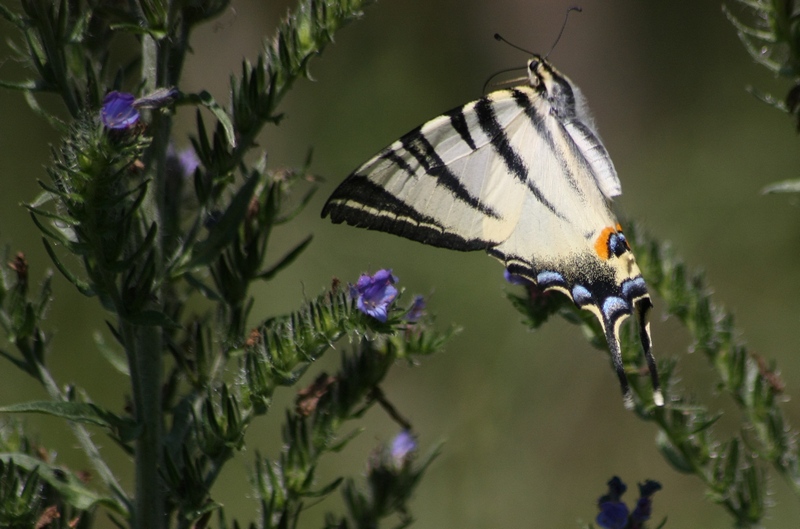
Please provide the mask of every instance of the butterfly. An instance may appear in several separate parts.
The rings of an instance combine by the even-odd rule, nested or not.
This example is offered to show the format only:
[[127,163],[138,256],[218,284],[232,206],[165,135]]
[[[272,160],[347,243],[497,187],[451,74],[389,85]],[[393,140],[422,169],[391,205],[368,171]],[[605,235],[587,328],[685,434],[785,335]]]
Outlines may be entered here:
[[517,86],[497,91],[438,116],[409,132],[355,170],[332,194],[322,210],[322,217],[330,216],[331,221],[386,232],[430,245],[461,251],[483,250],[503,262],[509,273],[531,280],[542,289],[563,292],[580,308],[592,312],[602,325],[622,391],[625,407],[635,406],[621,358],[619,333],[622,322],[636,312],[643,350],[652,379],[654,404],[662,407],[664,400],[660,389],[647,316],[653,304],[626,237],[610,208],[610,199],[621,194],[620,182],[613,164],[598,135],[580,90],[545,58],[534,54],[527,64],[527,76]]

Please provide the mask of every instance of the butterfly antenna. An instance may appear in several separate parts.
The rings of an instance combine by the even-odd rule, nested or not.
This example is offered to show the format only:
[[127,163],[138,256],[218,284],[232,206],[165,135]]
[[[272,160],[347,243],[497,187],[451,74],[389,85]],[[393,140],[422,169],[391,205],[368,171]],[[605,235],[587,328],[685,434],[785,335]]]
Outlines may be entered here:
[[494,36],[495,40],[502,42],[512,47],[529,55],[535,55],[534,53],[519,46],[509,41],[503,37],[499,33],[495,33]]
[[582,8],[578,6],[571,6],[567,11],[564,18],[561,28],[557,37],[551,48],[548,52],[543,58],[546,59],[554,49],[558,43],[565,29],[569,16],[570,12],[575,11],[582,12]]

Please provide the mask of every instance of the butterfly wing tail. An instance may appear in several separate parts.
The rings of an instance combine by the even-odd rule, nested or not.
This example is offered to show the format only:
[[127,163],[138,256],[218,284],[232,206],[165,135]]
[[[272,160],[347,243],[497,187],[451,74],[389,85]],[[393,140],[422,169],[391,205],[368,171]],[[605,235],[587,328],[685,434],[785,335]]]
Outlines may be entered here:
[[[624,369],[621,352],[621,347],[619,335],[622,322],[627,318],[628,314],[620,314],[613,318],[602,318],[601,322],[612,357],[613,366],[618,376],[623,397],[623,402],[626,409],[634,409],[634,404],[633,396]],[[648,313],[652,305],[648,297],[636,301],[636,309],[638,316],[639,332],[644,354],[651,377],[653,388],[653,400],[656,406],[664,406],[664,398],[660,386],[656,363],[652,351],[652,343],[648,318]]]
[[664,398],[660,386],[656,363],[652,353],[652,342],[648,317],[649,310],[652,308],[652,304],[648,298],[643,298],[636,303],[636,305],[639,321],[639,333],[652,382],[653,388],[653,399],[656,406],[664,406]]
[[630,410],[634,410],[634,402],[632,393],[625,373],[622,359],[619,332],[620,327],[626,316],[621,316],[611,321],[604,319],[601,320],[607,342],[611,353],[613,365],[618,377],[623,397],[623,403],[626,409]]

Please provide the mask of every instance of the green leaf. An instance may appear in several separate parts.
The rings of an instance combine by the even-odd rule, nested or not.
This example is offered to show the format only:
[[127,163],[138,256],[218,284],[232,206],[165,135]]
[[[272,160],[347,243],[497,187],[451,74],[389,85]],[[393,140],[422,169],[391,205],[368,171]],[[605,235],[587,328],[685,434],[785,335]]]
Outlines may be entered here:
[[60,229],[52,230],[41,222],[38,220],[39,211],[28,208],[35,225],[47,236],[59,243],[66,248],[72,253],[80,255],[87,254],[86,245],[70,239],[64,231],[69,228],[65,226]]
[[256,276],[259,279],[266,280],[270,280],[279,272],[291,264],[305,249],[310,243],[313,237],[310,235],[274,265]]
[[60,132],[65,133],[67,132],[68,128],[67,124],[59,118],[43,109],[39,104],[32,90],[24,90],[24,96],[29,106],[34,113],[44,119],[55,129]]
[[694,473],[694,468],[690,462],[680,453],[670,441],[666,434],[662,429],[657,433],[656,442],[658,448],[667,461],[677,470],[684,473]]
[[27,29],[27,25],[25,19],[17,14],[13,12],[6,7],[0,3],[0,15],[8,21],[17,27],[17,29],[24,31]]
[[124,442],[133,440],[138,437],[140,429],[133,419],[119,416],[92,403],[61,401],[31,401],[29,402],[21,403],[0,407],[0,413],[40,413],[61,418],[78,423],[91,424],[107,428]]
[[131,419],[121,417],[92,403],[57,401],[29,401],[0,407],[0,413],[40,413],[76,422],[101,426],[114,430],[132,429],[136,425]]
[[141,260],[146,251],[151,249],[157,233],[157,225],[153,221],[141,245],[128,257],[123,260],[118,261],[109,265],[109,270],[113,272],[123,272],[134,266],[138,262]]
[[66,279],[76,287],[80,293],[88,297],[92,297],[96,295],[96,293],[90,284],[76,277],[66,266],[62,264],[60,260],[50,245],[46,238],[43,237],[42,240],[47,252],[57,269],[64,275]]
[[199,279],[192,274],[186,273],[184,277],[188,284],[197,290],[205,297],[210,300],[217,302],[222,301],[222,297],[212,288],[204,283]]
[[157,41],[164,39],[167,35],[166,31],[162,29],[146,28],[136,24],[120,23],[110,25],[109,28],[115,31],[123,30],[135,35],[148,35]]
[[146,310],[126,315],[125,314],[124,319],[136,325],[149,326],[155,326],[175,329],[180,328],[180,325],[164,313],[156,310]]
[[224,129],[229,146],[234,149],[237,145],[235,131],[229,115],[215,100],[209,92],[204,90],[197,94],[183,94],[183,97],[179,100],[178,104],[189,103],[197,105],[198,104],[203,106],[212,112]]
[[20,359],[1,349],[0,350],[0,356],[4,357],[15,365],[19,368],[32,376],[35,376],[35,370],[30,367],[28,363]]
[[36,81],[32,80],[17,82],[8,81],[0,80],[0,88],[15,90],[26,92],[34,91],[40,89]]
[[123,375],[130,376],[129,366],[124,355],[119,352],[120,351],[107,343],[99,331],[95,331],[93,338],[98,349],[109,362],[110,365]]
[[256,187],[261,177],[257,172],[253,172],[236,194],[220,219],[214,226],[205,240],[199,242],[194,248],[193,254],[188,264],[183,267],[184,270],[192,270],[210,264],[233,238],[233,234],[238,228],[245,216]]
[[74,474],[61,467],[49,464],[43,461],[21,453],[0,453],[0,460],[14,464],[30,472],[36,471],[41,479],[57,490],[65,502],[79,510],[88,510],[97,505],[102,505],[119,514],[128,517],[128,512],[124,505],[111,497],[101,495],[85,486]]
[[339,477],[332,482],[320,489],[315,491],[309,491],[305,492],[304,496],[312,498],[318,497],[323,497],[328,495],[336,489],[344,481],[344,477]]
[[800,178],[795,180],[787,180],[771,184],[763,188],[761,192],[762,194],[783,193],[795,193],[800,192]]
[[[29,212],[58,222],[70,227],[76,226],[80,224],[79,221],[71,217],[66,216],[51,212],[30,204],[31,205],[23,205]],[[48,235],[53,234],[52,238],[63,237],[63,232],[53,232],[48,229],[47,233]]]

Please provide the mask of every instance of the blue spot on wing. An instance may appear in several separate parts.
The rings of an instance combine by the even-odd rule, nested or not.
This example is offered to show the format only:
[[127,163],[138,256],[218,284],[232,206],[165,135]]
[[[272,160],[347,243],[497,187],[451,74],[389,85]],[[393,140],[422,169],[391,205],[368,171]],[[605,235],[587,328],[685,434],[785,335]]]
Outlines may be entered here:
[[581,285],[575,285],[572,289],[572,296],[575,303],[580,306],[592,303],[592,295],[590,291],[585,287]]
[[603,302],[601,310],[605,318],[609,321],[613,321],[619,317],[621,313],[629,314],[631,310],[630,304],[622,298],[615,296],[608,296]]
[[543,271],[538,274],[536,278],[538,284],[545,287],[556,285],[562,285],[565,283],[564,279],[562,275],[556,272],[552,271]]
[[647,294],[646,284],[643,277],[639,276],[635,278],[627,279],[622,283],[621,287],[623,295],[628,299],[631,299],[642,296]]

